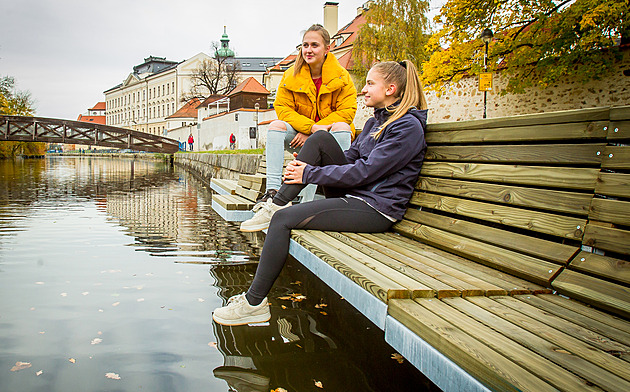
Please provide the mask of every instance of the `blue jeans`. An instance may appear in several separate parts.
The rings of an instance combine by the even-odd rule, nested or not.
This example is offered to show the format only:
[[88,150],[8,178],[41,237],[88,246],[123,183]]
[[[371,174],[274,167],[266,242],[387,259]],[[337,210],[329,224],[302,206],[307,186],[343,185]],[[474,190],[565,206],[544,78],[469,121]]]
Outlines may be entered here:
[[[286,150],[291,153],[300,151],[300,148],[292,148],[289,144],[297,134],[293,127],[284,121],[287,131],[269,129],[267,135],[266,155],[267,169],[266,190],[274,189],[277,190],[281,187],[281,180],[284,161],[284,151]],[[336,131],[331,133],[344,152],[350,147],[351,141],[351,131]],[[308,201],[313,199],[316,189],[316,184],[311,184],[304,188],[302,194],[303,200]]]

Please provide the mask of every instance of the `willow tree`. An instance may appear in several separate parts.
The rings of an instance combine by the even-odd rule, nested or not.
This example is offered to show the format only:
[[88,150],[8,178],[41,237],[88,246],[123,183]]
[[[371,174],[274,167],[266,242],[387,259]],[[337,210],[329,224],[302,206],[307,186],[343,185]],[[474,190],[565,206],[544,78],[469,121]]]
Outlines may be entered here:
[[483,59],[486,46],[479,37],[486,27],[495,33],[489,45],[488,70],[504,69],[510,77],[504,92],[522,92],[526,87],[537,86],[542,88],[569,77],[585,82],[594,79],[599,79],[610,73],[615,62],[621,58],[620,44],[628,43],[630,29],[629,4],[627,0],[448,0],[434,21],[442,27],[430,40],[427,49],[433,52],[430,61],[423,67],[423,80],[439,91],[450,83],[456,82],[466,75],[474,75],[483,71]]
[[429,58],[426,48],[429,36],[428,32],[429,26],[426,14],[429,8],[429,3],[425,0],[376,0],[365,13],[366,23],[360,27],[352,52],[353,64],[353,73],[359,80],[363,80],[372,64],[378,61],[400,61],[406,59],[411,60],[420,70],[420,65]]

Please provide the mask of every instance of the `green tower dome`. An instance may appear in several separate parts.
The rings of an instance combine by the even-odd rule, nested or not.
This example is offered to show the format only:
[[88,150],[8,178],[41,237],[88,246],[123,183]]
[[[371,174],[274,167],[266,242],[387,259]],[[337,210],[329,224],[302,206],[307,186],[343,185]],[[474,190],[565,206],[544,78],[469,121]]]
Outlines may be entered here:
[[221,41],[221,46],[216,52],[216,56],[222,58],[233,57],[235,56],[234,51],[229,48],[229,39],[226,30],[226,26],[224,26],[224,32],[220,41]]

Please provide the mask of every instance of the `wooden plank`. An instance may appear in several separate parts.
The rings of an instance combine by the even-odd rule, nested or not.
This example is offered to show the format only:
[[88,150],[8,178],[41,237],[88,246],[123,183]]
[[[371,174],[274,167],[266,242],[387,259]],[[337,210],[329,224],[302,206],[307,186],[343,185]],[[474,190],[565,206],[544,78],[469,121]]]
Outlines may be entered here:
[[609,196],[630,198],[630,174],[600,172],[595,191],[596,194]]
[[499,142],[524,142],[541,141],[566,140],[605,139],[607,134],[608,120],[601,121],[570,123],[532,125],[524,126],[491,128],[479,129],[468,129],[426,133],[426,140],[429,145],[446,144]]
[[249,181],[250,182],[265,183],[267,178],[263,175],[253,174],[255,175],[245,174],[240,174],[239,176],[239,180]]
[[[329,250],[327,253],[338,258],[339,261],[343,262],[349,259],[362,264],[385,277],[397,283],[397,287],[404,287],[408,289],[411,294],[411,298],[424,297],[435,297],[435,291],[430,287],[420,282],[405,274],[409,269],[404,267],[402,264],[387,260],[383,258],[377,259],[367,255],[330,235],[325,232],[313,230],[307,230],[308,235],[318,239],[327,245]],[[331,254],[330,248],[334,248],[334,254]]]
[[394,231],[423,242],[458,255],[463,256],[486,265],[531,281],[538,284],[548,286],[549,282],[562,266],[556,264],[495,246],[470,239],[423,225],[412,225],[403,221],[394,227]]
[[[589,317],[570,308],[564,307],[548,300],[549,295],[516,295],[514,298],[529,304],[547,313],[563,318],[566,322],[576,324],[591,330],[596,333],[606,336],[607,338],[630,347],[630,333],[626,332],[619,328],[612,327],[596,318]],[[591,312],[593,308],[588,307],[576,301],[566,300],[572,302],[573,308],[578,307],[582,308],[587,312]],[[551,295],[551,297],[555,297],[562,298],[556,295]],[[619,318],[616,322],[623,323]],[[630,327],[630,323],[626,323]]]
[[[567,334],[561,330],[557,330],[524,314],[515,311],[497,301],[498,297],[489,298],[485,297],[469,297],[467,300],[484,309],[558,346],[555,350],[563,350],[567,352],[572,356],[577,356],[600,367],[602,372],[605,369],[611,373],[608,377],[615,379],[614,375],[624,380],[624,385],[630,386],[630,363],[624,361],[579,340]],[[601,385],[605,389],[609,389],[605,386]]]
[[413,222],[420,223],[446,231],[516,251],[520,253],[526,253],[532,256],[546,259],[558,263],[565,264],[576,254],[579,248],[520,234],[467,221],[444,216],[428,212],[409,208],[405,214],[405,218]]
[[417,268],[419,263],[414,260],[407,259],[403,256],[396,257],[389,249],[376,246],[369,246],[370,244],[365,241],[361,241],[362,237],[352,233],[325,232],[329,235],[371,257],[386,265],[389,265],[415,280],[423,285],[432,289],[430,294],[439,298],[450,296],[457,296],[461,295],[461,290],[453,286],[451,286],[439,280],[428,271]]
[[569,263],[569,268],[578,271],[604,278],[625,285],[630,285],[630,262],[628,261],[582,251]]
[[[485,325],[459,309],[464,308],[470,313],[474,313],[482,317],[487,314],[490,318],[497,317],[490,314],[461,298],[447,301],[423,301],[419,303],[432,312],[447,320],[460,329],[466,332],[481,342],[545,381],[553,385],[561,391],[601,391],[601,389],[591,384],[536,352],[497,332],[497,325]],[[539,339],[538,343],[547,349],[547,355],[558,361],[560,355],[553,355],[554,351],[550,350],[549,343],[522,329],[516,333],[525,334],[535,340]],[[505,320],[498,319],[499,325],[505,325]],[[510,328],[517,329],[512,326],[506,326]]]
[[601,167],[607,169],[630,169],[630,146],[607,146],[605,149]]
[[610,120],[623,120],[630,119],[630,105],[629,105],[624,106],[610,107],[610,114],[609,116]]
[[468,200],[419,192],[414,192],[410,201],[414,205],[496,223],[526,230],[530,230],[569,239],[581,240],[586,223],[586,219],[564,216],[548,213],[528,210],[512,207]]
[[258,197],[260,196],[260,192],[248,189],[246,189],[241,186],[237,186],[236,190],[235,191],[236,195],[238,195],[242,197],[255,202]]
[[433,146],[428,148],[424,160],[433,161],[475,162],[494,163],[546,164],[599,165],[602,161],[602,155],[607,145],[600,143],[598,144],[579,144],[575,145],[569,144],[537,145],[491,145],[469,146]]
[[609,222],[626,226],[630,225],[630,202],[617,200],[594,198],[591,204],[589,216],[589,219],[605,222]]
[[237,182],[233,180],[221,179],[212,178],[210,182],[215,183],[222,188],[232,194],[234,194],[237,184]]
[[551,188],[593,190],[596,184],[599,168],[582,168],[539,166],[482,164],[454,162],[430,162],[424,161],[421,171],[421,176],[466,179],[476,181],[484,181],[498,183],[539,186],[543,184]]
[[620,343],[612,341],[607,337],[576,324],[571,323],[564,319],[548,313],[543,310],[514,298],[505,296],[493,298],[498,302],[510,308],[515,311],[541,322],[552,328],[559,330],[575,338],[593,346],[607,353],[616,353],[615,357],[626,358],[630,355],[630,347]]
[[614,228],[602,227],[595,224],[589,223],[586,227],[584,235],[583,242],[586,245],[601,249],[624,254],[630,254],[630,232]]
[[390,300],[389,314],[434,347],[482,383],[492,390],[503,391],[552,391],[556,389],[473,337],[466,332],[452,325],[450,321],[443,319],[423,306],[424,301],[438,301],[427,299],[420,300]]
[[613,141],[617,141],[626,140],[630,139],[630,120],[619,120],[617,121],[611,121],[608,130],[608,140]]
[[[581,215],[588,215],[592,194],[511,186],[500,184],[491,184],[440,178],[421,177],[417,184],[417,189],[429,192],[505,204]],[[553,199],[553,203],[548,202]]]
[[254,203],[246,199],[244,199],[234,195],[213,195],[213,200],[215,201],[225,209],[228,210],[251,210]]
[[616,329],[625,333],[630,334],[630,324],[628,321],[607,313],[585,305],[583,303],[560,296],[549,294],[537,294],[539,298],[570,310],[570,311],[581,314],[587,317],[608,325]]
[[552,287],[560,293],[577,299],[626,318],[630,318],[630,288],[585,275],[581,273],[569,270],[563,270],[552,282]]
[[[438,298],[450,296],[456,296],[483,295],[489,290],[491,293],[500,292],[506,293],[501,288],[478,279],[466,275],[457,270],[441,265],[430,259],[421,258],[416,254],[389,242],[368,234],[362,235],[355,233],[343,233],[344,236],[351,240],[356,242],[369,249],[377,249],[384,257],[396,260],[429,277],[432,281],[425,283],[435,289]],[[441,293],[437,288],[443,286],[445,293]]]
[[377,237],[385,241],[390,241],[401,247],[418,255],[424,257],[434,260],[439,263],[460,271],[470,276],[474,276],[482,280],[497,286],[506,291],[509,295],[535,293],[551,293],[551,290],[537,284],[531,282],[472,261],[460,256],[446,252],[429,245],[424,244],[396,233],[376,233],[369,235]]
[[[534,320],[519,314],[489,298],[483,297],[472,297],[463,301],[457,298],[444,300],[444,302],[487,326],[491,327],[501,334],[585,379],[587,384],[592,383],[605,390],[612,391],[624,390],[629,384],[626,380],[601,367],[582,355],[578,355],[585,344],[578,341],[576,348],[570,345],[575,340],[567,336],[564,340],[560,331],[553,330]],[[574,349],[570,351],[567,346]],[[527,323],[531,320],[531,325]]]
[[488,129],[502,127],[509,127],[530,126],[544,124],[573,123],[579,122],[602,121],[608,121],[611,112],[611,108],[587,108],[585,109],[580,109],[552,112],[521,115],[484,119],[444,123],[435,123],[427,125],[427,133],[432,132],[441,131],[471,129]]
[[410,294],[408,289],[376,272],[363,264],[346,257],[343,262],[336,256],[342,256],[338,250],[310,235],[307,231],[301,230],[292,230],[292,238],[301,245],[325,262],[347,277],[380,300],[386,303],[392,298],[409,298]]

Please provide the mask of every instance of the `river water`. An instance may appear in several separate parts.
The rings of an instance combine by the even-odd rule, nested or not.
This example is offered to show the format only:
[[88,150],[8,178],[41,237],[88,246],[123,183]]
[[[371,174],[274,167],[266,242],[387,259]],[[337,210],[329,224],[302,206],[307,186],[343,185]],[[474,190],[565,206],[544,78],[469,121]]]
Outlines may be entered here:
[[290,260],[270,295],[272,318],[269,323],[246,327],[221,327],[211,321],[211,311],[249,286],[264,239],[261,234],[241,233],[236,225],[224,221],[211,210],[210,189],[183,170],[157,161],[90,157],[51,157],[39,160],[0,161],[0,392],[27,391],[275,391],[403,391],[438,390],[405,360],[398,361],[395,351],[384,342],[383,333],[295,260]]

